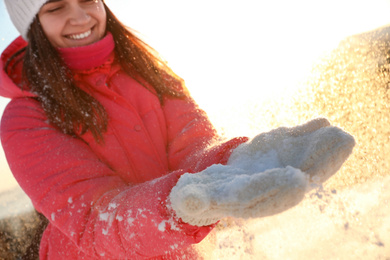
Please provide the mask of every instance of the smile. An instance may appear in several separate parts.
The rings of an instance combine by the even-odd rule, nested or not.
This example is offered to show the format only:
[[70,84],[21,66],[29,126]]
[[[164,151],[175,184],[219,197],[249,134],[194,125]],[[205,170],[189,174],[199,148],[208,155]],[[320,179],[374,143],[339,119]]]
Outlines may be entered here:
[[92,31],[93,30],[89,30],[89,31],[79,34],[69,35],[65,37],[72,39],[79,40],[86,38],[91,35]]

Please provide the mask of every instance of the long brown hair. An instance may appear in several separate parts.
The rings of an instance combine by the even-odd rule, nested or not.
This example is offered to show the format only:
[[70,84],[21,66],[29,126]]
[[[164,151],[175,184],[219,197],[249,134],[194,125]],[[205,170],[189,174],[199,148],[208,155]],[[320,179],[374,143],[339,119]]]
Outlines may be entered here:
[[[70,135],[83,134],[90,130],[97,142],[103,141],[103,133],[107,130],[108,116],[103,106],[93,97],[76,86],[70,70],[66,65],[55,48],[51,45],[44,32],[37,16],[34,20],[28,33],[28,43],[24,57],[23,75],[32,92],[36,93],[41,104],[50,122],[56,126],[65,133]],[[181,78],[176,75],[158,55],[157,52],[140,39],[119,21],[104,3],[107,15],[107,30],[114,36],[116,57],[124,70],[128,74],[136,79],[142,78],[148,84],[154,88],[161,102],[163,102],[162,96],[166,95],[178,98],[188,98],[188,93]]]

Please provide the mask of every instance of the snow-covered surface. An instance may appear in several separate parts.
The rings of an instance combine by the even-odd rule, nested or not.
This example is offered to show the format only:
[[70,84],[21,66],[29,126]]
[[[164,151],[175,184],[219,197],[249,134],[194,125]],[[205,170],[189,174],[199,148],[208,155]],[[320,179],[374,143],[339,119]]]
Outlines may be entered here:
[[216,233],[215,238],[211,241],[217,245],[208,251],[210,259],[224,259],[235,260],[242,259],[255,260],[262,259],[271,260],[288,259],[292,260],[311,259],[321,259],[364,260],[368,259],[379,260],[387,260],[390,255],[390,192],[390,177],[371,180],[364,184],[355,186],[339,192],[333,191],[319,191],[311,193],[300,205],[279,215],[258,220],[238,221],[226,219],[221,222],[221,228]]
[[11,218],[17,217],[20,213],[21,214],[27,213],[33,211],[33,207],[30,200],[20,188],[13,188],[15,189],[5,191],[0,193],[0,219]]

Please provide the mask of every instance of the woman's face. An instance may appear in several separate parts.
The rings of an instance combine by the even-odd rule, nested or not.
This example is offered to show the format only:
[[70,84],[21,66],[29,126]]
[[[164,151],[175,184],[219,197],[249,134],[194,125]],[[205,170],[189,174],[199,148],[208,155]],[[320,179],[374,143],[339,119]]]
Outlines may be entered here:
[[97,42],[105,35],[106,27],[106,14],[102,0],[49,0],[43,5],[38,14],[39,19],[44,32],[53,46],[61,48],[74,47],[88,45]]

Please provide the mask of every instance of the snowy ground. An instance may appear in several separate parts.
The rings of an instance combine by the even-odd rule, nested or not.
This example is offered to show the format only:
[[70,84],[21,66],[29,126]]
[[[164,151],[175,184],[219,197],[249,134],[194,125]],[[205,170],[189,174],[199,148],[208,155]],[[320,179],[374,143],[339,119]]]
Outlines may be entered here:
[[[354,0],[288,1],[264,1],[246,0],[241,2],[216,0],[211,2],[207,0],[188,3],[178,0],[167,0],[133,1],[107,0],[119,17],[149,37],[153,46],[160,50],[174,68],[186,81],[190,90],[197,101],[207,112],[219,131],[227,137],[242,135],[253,136],[258,133],[280,125],[301,123],[308,119],[298,116],[302,111],[291,109],[292,96],[296,93],[299,81],[304,79],[313,60],[346,36],[378,27],[390,23],[388,16],[390,5],[389,0],[359,1]],[[358,154],[325,190],[312,194],[300,205],[277,216],[243,222],[234,220],[223,220],[215,235],[200,245],[210,259],[374,259],[385,260],[390,259],[390,177],[382,172],[390,172],[389,165],[383,162],[385,157],[376,157],[374,148],[365,150],[359,147]],[[22,212],[31,206],[25,196],[6,191],[18,187],[11,175],[3,155],[0,150],[0,193],[4,191],[0,203],[1,216],[11,215],[14,210]],[[17,34],[8,20],[3,1],[0,0],[0,52]],[[389,144],[388,136],[370,132],[357,141]],[[364,128],[388,118],[387,114],[364,122]],[[0,115],[8,100],[0,98]],[[355,173],[365,171],[364,178],[354,179]],[[344,124],[348,127],[361,122],[357,119]],[[376,99],[363,105],[368,109]],[[385,165],[379,174],[376,169],[379,165]],[[132,6],[127,10],[123,5]],[[151,3],[156,7],[151,10]]]
[[355,186],[336,193],[325,191],[314,193],[301,204],[295,208],[279,215],[262,219],[236,223],[230,227],[231,223],[224,221],[222,223],[229,223],[227,228],[224,228],[216,234],[216,249],[210,253],[212,259],[262,259],[267,260],[290,259],[294,260],[307,259],[359,259],[363,260],[370,259],[385,260],[390,258],[390,176],[382,179],[372,180],[364,184]]

